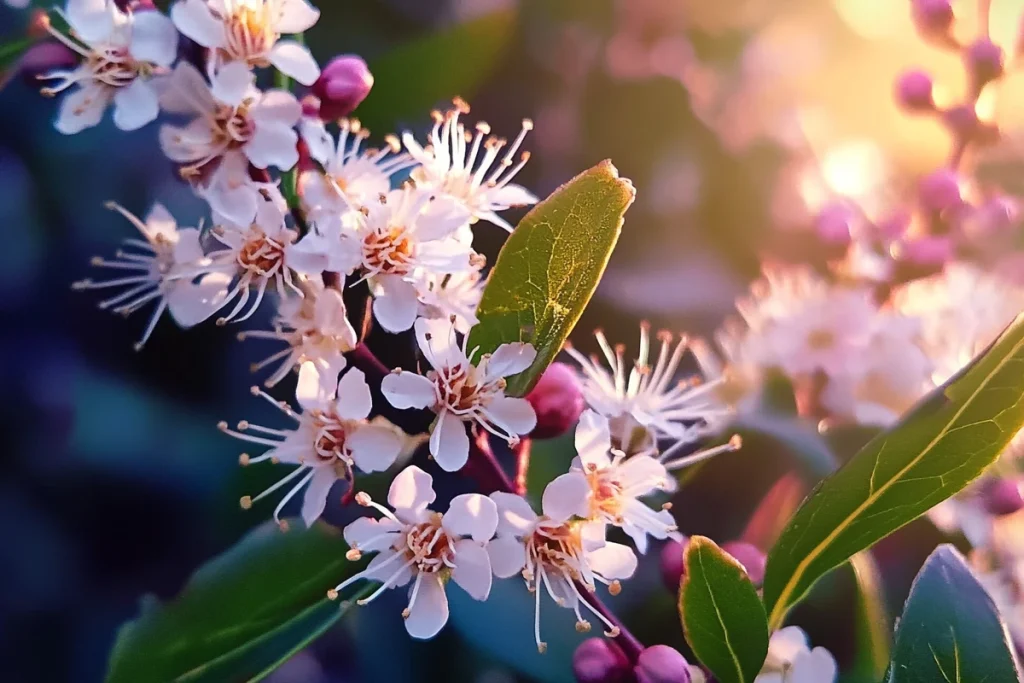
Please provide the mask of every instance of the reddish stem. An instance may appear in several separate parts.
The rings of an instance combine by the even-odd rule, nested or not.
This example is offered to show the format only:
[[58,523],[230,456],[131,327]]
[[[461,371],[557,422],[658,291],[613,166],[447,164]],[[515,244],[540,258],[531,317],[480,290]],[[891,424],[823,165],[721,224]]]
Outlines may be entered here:
[[527,491],[527,484],[528,472],[530,464],[532,440],[528,438],[523,438],[513,447],[513,451],[516,455],[516,473],[514,482],[516,494],[523,496]]

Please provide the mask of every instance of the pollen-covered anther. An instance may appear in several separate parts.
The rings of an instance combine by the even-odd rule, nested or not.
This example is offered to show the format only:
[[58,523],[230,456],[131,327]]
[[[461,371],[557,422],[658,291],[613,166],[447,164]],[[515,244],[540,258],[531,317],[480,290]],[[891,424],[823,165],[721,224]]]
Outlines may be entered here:
[[339,598],[339,594],[337,590],[333,589],[329,589],[326,593],[326,595],[329,600],[334,601]]
[[605,636],[612,638],[617,638],[621,633],[621,629],[617,626],[613,626],[611,629],[605,632]]
[[290,527],[289,523],[285,520],[278,521],[278,525],[281,531],[285,532],[289,531]]
[[345,556],[347,560],[354,562],[360,560],[362,556],[361,552],[357,547],[352,547],[347,551]]
[[241,466],[245,466],[249,465],[250,461],[250,457],[247,453],[243,453],[239,455],[238,461]]
[[365,492],[360,492],[355,495],[354,499],[357,504],[364,507],[372,505],[372,500],[370,496]]
[[608,589],[609,593],[613,596],[618,596],[621,592],[622,588],[621,584],[619,580],[614,580],[608,584]]
[[590,631],[592,627],[589,621],[584,620],[576,621],[575,627],[577,632],[581,633],[585,633]]
[[252,500],[251,496],[244,496],[240,498],[240,507],[245,510],[249,510],[252,506]]
[[547,643],[545,642],[538,642],[537,645],[538,653],[543,654],[546,652],[547,648]]

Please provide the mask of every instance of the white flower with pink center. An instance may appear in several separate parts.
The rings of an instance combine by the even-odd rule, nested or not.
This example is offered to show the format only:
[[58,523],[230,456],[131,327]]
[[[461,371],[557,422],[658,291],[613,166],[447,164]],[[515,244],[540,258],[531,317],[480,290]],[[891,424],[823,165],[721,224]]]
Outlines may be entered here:
[[335,385],[336,375],[322,373],[308,361],[300,369],[296,398],[302,408],[302,413],[295,413],[285,402],[280,403],[256,387],[252,390],[254,395],[263,397],[297,424],[291,429],[274,429],[241,421],[233,431],[225,421],[218,425],[222,431],[241,440],[271,448],[258,457],[240,456],[241,465],[247,465],[267,461],[298,466],[290,473],[254,498],[246,496],[240,500],[243,509],[288,485],[293,484],[274,510],[274,519],[280,524],[280,514],[284,507],[297,493],[305,488],[301,517],[309,526],[323,513],[331,487],[338,481],[347,481],[351,492],[356,468],[365,473],[385,471],[393,464],[403,448],[404,440],[397,428],[375,421],[366,421],[373,405],[370,390],[363,373],[357,369],[349,369]]
[[319,67],[307,48],[296,40],[281,40],[280,35],[301,33],[312,27],[319,18],[319,11],[304,0],[180,0],[171,9],[171,17],[180,32],[211,51],[214,71],[229,63],[238,63],[247,68],[272,66],[304,85],[313,85],[320,73]]
[[347,557],[356,561],[363,553],[378,553],[365,569],[346,580],[327,594],[334,600],[350,584],[363,580],[381,582],[380,588],[367,597],[356,602],[361,605],[369,603],[386,590],[411,584],[408,606],[402,611],[407,632],[414,638],[427,639],[436,635],[447,622],[449,611],[445,588],[450,579],[476,600],[487,600],[492,582],[491,566],[486,546],[494,534],[498,521],[496,503],[482,495],[473,493],[456,496],[444,514],[428,509],[435,499],[431,476],[416,466],[410,466],[397,475],[390,488],[388,502],[392,510],[372,501],[368,495],[362,492],[356,495],[357,502],[381,512],[381,519],[360,518],[345,528],[344,537],[351,547]]
[[99,124],[107,107],[114,103],[114,124],[123,131],[135,130],[154,120],[159,112],[159,99],[151,78],[168,70],[176,59],[178,40],[177,32],[169,18],[155,10],[121,12],[113,0],[70,0],[62,14],[71,28],[71,37],[63,35],[47,24],[48,32],[83,58],[81,64],[73,70],[56,70],[42,76],[41,80],[56,81],[55,85],[42,89],[44,95],[54,95],[74,86],[78,87],[63,99],[56,123],[57,130],[65,134],[73,134]]
[[639,499],[657,492],[674,489],[674,483],[665,466],[656,458],[646,454],[638,454],[628,457],[621,451],[613,451],[608,419],[589,409],[581,415],[575,434],[575,444],[578,456],[574,459],[571,471],[554,479],[549,485],[555,491],[563,490],[576,491],[580,486],[579,481],[583,481],[589,489],[586,518],[591,521],[620,527],[633,540],[640,554],[647,552],[648,536],[658,539],[666,539],[676,528],[675,521],[667,509],[654,510]]
[[526,135],[533,127],[531,120],[524,120],[519,134],[506,150],[507,140],[490,135],[490,127],[484,122],[477,123],[475,135],[469,133],[459,119],[460,114],[467,114],[470,108],[464,101],[456,99],[454,108],[445,113],[434,112],[435,123],[427,145],[422,147],[411,133],[404,133],[402,140],[409,154],[421,165],[413,171],[412,175],[418,187],[429,190],[439,196],[449,196],[461,202],[471,213],[474,220],[486,220],[511,232],[513,227],[496,213],[509,208],[537,203],[537,197],[521,186],[511,182],[529,159],[529,152],[523,152],[517,162],[513,161]]
[[577,620],[577,631],[590,631],[591,624],[581,611],[581,606],[590,612],[607,627],[606,636],[616,637],[620,630],[596,609],[585,593],[595,591],[596,583],[607,584],[612,595],[617,595],[621,589],[619,580],[631,577],[637,568],[637,558],[629,546],[606,541],[603,536],[603,525],[590,523],[572,517],[587,517],[589,505],[590,488],[585,480],[575,479],[546,487],[542,500],[543,514],[538,516],[522,496],[501,492],[492,493],[491,498],[497,505],[499,516],[497,536],[487,547],[495,575],[504,579],[521,572],[535,600],[534,634],[539,652],[545,652],[546,646],[540,635],[540,607],[542,593],[546,593],[558,606],[574,610]]
[[420,308],[420,317],[427,318],[448,319],[455,316],[455,330],[461,334],[468,334],[470,328],[479,322],[476,315],[486,281],[480,270],[484,264],[484,258],[474,259],[472,269],[460,273],[446,274],[429,271],[420,274],[418,285]]
[[525,399],[505,396],[506,377],[517,374],[528,368],[537,355],[531,344],[517,342],[499,346],[492,354],[485,354],[475,363],[465,347],[467,336],[459,346],[452,321],[419,319],[414,326],[420,350],[433,369],[422,375],[412,372],[396,370],[382,380],[382,393],[395,408],[429,409],[438,414],[429,438],[429,452],[445,471],[457,471],[467,463],[470,445],[465,423],[475,424],[511,444],[517,443],[520,436],[529,434],[536,425],[536,416],[532,407]]

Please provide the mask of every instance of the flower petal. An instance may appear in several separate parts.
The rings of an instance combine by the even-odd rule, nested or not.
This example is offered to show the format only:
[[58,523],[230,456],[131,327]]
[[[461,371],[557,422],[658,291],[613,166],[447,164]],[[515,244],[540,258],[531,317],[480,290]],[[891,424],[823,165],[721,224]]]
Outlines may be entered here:
[[478,543],[485,543],[493,537],[498,523],[498,514],[496,505],[492,500],[481,494],[475,493],[457,495],[453,498],[447,511],[442,518],[442,526],[450,536],[470,536]]
[[522,206],[536,203],[538,199],[535,195],[525,188],[519,185],[513,184],[509,184],[490,192],[486,195],[493,208],[501,209],[518,206]]
[[459,363],[466,363],[467,360],[458,346],[453,325],[449,319],[431,319],[421,318],[415,322],[415,334],[420,350],[434,368],[449,367]]
[[488,379],[494,379],[506,377],[519,373],[527,369],[534,361],[536,357],[536,351],[531,344],[520,342],[503,344],[496,349],[487,362],[486,370]]
[[154,120],[159,115],[159,102],[158,97],[151,84],[140,78],[136,78],[130,85],[118,89],[114,95],[114,108],[113,119],[116,126],[123,131],[131,131],[139,129]]
[[334,378],[327,375],[311,361],[307,361],[300,364],[296,389],[296,400],[305,411],[324,410],[330,402],[330,397],[334,389]]
[[210,90],[213,96],[222,103],[237,107],[242,103],[246,96],[254,86],[255,76],[244,62],[232,62],[221,67],[211,79]]
[[279,40],[271,50],[268,58],[272,65],[285,74],[290,76],[303,85],[310,86],[316,81],[320,74],[320,69],[316,61],[306,47],[293,40]]
[[257,126],[262,125],[274,124],[291,128],[299,122],[302,112],[302,107],[294,95],[284,90],[274,89],[264,92],[260,99],[250,110],[250,114]]
[[527,435],[535,428],[537,420],[536,414],[531,404],[526,399],[503,396],[497,396],[486,406],[486,414],[493,422],[510,434],[519,435]]
[[469,439],[464,422],[456,416],[446,411],[442,411],[438,414],[438,419],[431,432],[429,443],[429,451],[439,466],[446,471],[451,472],[460,470],[468,461],[469,449]]
[[273,165],[281,170],[288,170],[296,165],[299,157],[297,149],[298,135],[292,128],[274,124],[258,124],[252,137],[244,148],[244,152],[252,164],[258,168],[263,169]]
[[304,0],[283,0],[280,4],[280,15],[275,24],[276,31],[283,34],[292,34],[306,31],[316,23],[320,15],[320,11]]
[[389,505],[397,511],[399,517],[406,521],[405,515],[409,515],[408,520],[416,521],[421,513],[435,500],[436,495],[432,487],[432,477],[420,468],[414,465],[405,468],[395,477],[389,490],[388,499]]
[[409,615],[405,621],[406,630],[412,638],[423,639],[429,639],[436,635],[447,622],[449,614],[448,603],[444,588],[439,576],[431,573],[418,576],[419,585],[415,600],[411,605]]
[[213,15],[205,0],[183,0],[174,4],[171,8],[170,15],[174,24],[180,32],[203,47],[212,48],[220,47],[226,45],[226,37],[224,24]]
[[403,442],[401,437],[394,429],[384,425],[370,424],[361,426],[346,436],[346,445],[352,456],[355,465],[364,472],[369,473],[387,470],[396,460],[402,449]]
[[409,567],[403,567],[403,560],[396,560],[392,561],[396,554],[393,550],[387,549],[382,551],[372,559],[363,573],[363,577],[369,580],[378,581],[382,583],[398,573],[392,581],[392,587],[398,587],[403,586],[409,582],[413,575]]
[[81,40],[87,43],[100,42],[110,37],[115,25],[115,16],[120,13],[113,4],[104,0],[68,0],[64,13],[70,26]]
[[133,17],[130,50],[132,57],[138,61],[150,62],[160,66],[169,67],[177,57],[178,35],[172,20],[157,10],[142,10],[134,13]]
[[[194,66],[185,61],[180,61],[168,77],[154,80],[160,87],[160,103],[161,109],[168,113],[179,114],[196,114],[212,112],[216,105],[206,80]],[[209,131],[209,127],[205,121],[196,122]]]
[[[182,228],[176,231],[177,240],[173,252],[175,266],[189,266],[202,260],[205,256],[202,249],[200,231],[195,228]],[[153,211],[147,219],[147,226],[155,225],[152,222]]]
[[97,125],[102,119],[105,110],[110,101],[111,93],[107,87],[91,84],[86,84],[65,95],[60,104],[58,116],[55,122],[56,129],[63,134],[68,135],[75,134],[83,130]]
[[522,496],[504,492],[494,492],[489,496],[496,504],[499,516],[497,531],[498,535],[510,535],[521,536],[529,532],[537,519],[537,515],[526,500]]
[[454,560],[455,566],[450,577],[473,598],[482,601],[487,599],[492,584],[492,573],[489,556],[485,548],[475,541],[468,539],[463,539],[456,542],[454,546]]
[[450,196],[439,196],[429,203],[417,219],[416,226],[416,234],[419,239],[425,241],[440,240],[450,236],[463,226],[468,224],[471,218],[471,213],[459,202]]
[[588,409],[581,414],[575,433],[575,448],[580,459],[584,465],[593,465],[599,468],[607,467],[610,463],[609,450],[611,446],[610,429],[608,420],[597,412]]
[[372,407],[372,399],[369,386],[362,371],[356,368],[352,368],[342,376],[337,385],[335,409],[340,418],[351,420],[362,420],[368,416]]
[[183,280],[176,282],[174,287],[167,293],[166,297],[172,317],[182,328],[188,328],[205,320],[223,306],[231,280],[231,276],[223,273],[215,272],[203,276],[198,283]]
[[373,304],[373,312],[377,320],[386,331],[394,333],[405,331],[412,327],[417,315],[418,305],[418,299],[415,287],[398,276],[390,275],[376,278],[380,288],[380,292],[375,298]]
[[816,647],[811,652],[801,653],[794,662],[787,678],[787,683],[833,683],[837,675],[837,663],[829,651],[821,647]]
[[524,544],[512,535],[499,536],[487,544],[486,548],[494,575],[499,578],[508,578],[522,571],[525,565],[526,557]]
[[587,553],[586,558],[590,568],[593,572],[607,579],[625,579],[631,577],[637,568],[638,562],[635,554],[631,548],[623,544],[608,542],[603,546]]
[[545,515],[558,523],[564,522],[573,516],[586,517],[588,513],[588,498],[590,494],[590,487],[584,474],[576,470],[559,476],[554,479],[546,486],[542,496],[542,508]]
[[401,530],[401,526],[388,518],[375,519],[368,517],[359,517],[344,528],[343,535],[345,540],[350,546],[358,548],[361,552],[378,552],[390,547],[397,537],[393,536]]
[[301,514],[308,528],[321,516],[325,508],[330,491],[337,479],[334,469],[330,467],[318,467],[305,490]]
[[171,213],[161,203],[157,202],[152,205],[150,210],[147,214],[144,221],[146,228],[146,238],[152,240],[159,236],[167,241],[172,242],[179,238],[178,234],[176,221]]
[[[299,128],[301,137],[306,143],[311,157],[322,164],[326,164],[336,151],[333,138],[327,130],[323,121],[305,117],[300,120]],[[310,174],[322,178],[322,174],[318,172],[309,172]]]
[[420,409],[431,407],[435,404],[436,400],[433,382],[421,375],[407,371],[399,371],[391,373],[382,379],[381,390],[386,399],[396,408],[401,409],[415,408]]

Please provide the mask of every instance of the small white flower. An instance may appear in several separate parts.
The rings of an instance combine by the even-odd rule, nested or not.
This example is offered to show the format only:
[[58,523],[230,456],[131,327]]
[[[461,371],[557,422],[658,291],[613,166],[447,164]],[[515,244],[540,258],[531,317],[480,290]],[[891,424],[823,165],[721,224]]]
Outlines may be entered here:
[[51,34],[83,58],[82,64],[72,70],[56,70],[42,76],[43,80],[57,81],[56,85],[42,89],[42,94],[50,96],[77,85],[77,89],[63,99],[56,123],[57,130],[65,134],[73,134],[98,124],[110,102],[114,104],[114,122],[118,128],[128,131],[140,128],[156,118],[159,112],[158,94],[153,86],[152,77],[168,69],[176,59],[178,39],[174,26],[168,18],[156,10],[146,10],[135,13],[120,11],[113,0],[69,0],[63,15],[67,21],[74,38],[65,36],[47,25]]
[[829,651],[821,647],[810,649],[806,635],[799,627],[792,626],[781,629],[772,634],[769,644],[769,651],[761,672],[755,679],[754,683],[833,683],[837,675],[837,666],[835,660]]
[[538,516],[523,497],[498,491],[490,495],[500,513],[496,537],[487,548],[496,577],[507,578],[521,572],[535,600],[534,634],[539,652],[547,648],[540,635],[540,595],[545,592],[558,605],[575,611],[578,632],[590,631],[591,624],[580,611],[581,605],[594,614],[607,627],[606,636],[615,637],[620,632],[588,600],[581,588],[592,593],[597,582],[608,585],[610,594],[617,595],[621,589],[619,580],[631,577],[637,568],[637,558],[628,546],[603,540],[603,525],[586,523],[581,520],[572,520],[573,516],[585,517],[588,513],[590,488],[584,480],[576,479],[549,484],[542,497],[542,515]]
[[170,112],[195,116],[185,127],[166,124],[160,129],[160,141],[163,151],[172,161],[184,165],[181,172],[185,178],[202,177],[228,156],[241,156],[255,167],[262,169],[273,166],[286,171],[298,162],[298,136],[294,128],[301,116],[301,106],[293,95],[283,90],[260,91],[254,87],[254,75],[240,62],[231,63],[215,73],[209,86],[194,66],[181,62],[169,78],[161,95],[161,107]]
[[640,554],[646,553],[648,535],[657,539],[666,539],[676,528],[674,520],[667,509],[653,510],[639,499],[656,492],[674,489],[674,484],[665,467],[657,458],[642,453],[628,457],[621,451],[610,454],[612,446],[608,420],[595,412],[588,410],[581,415],[575,434],[575,444],[578,456],[574,459],[571,471],[556,478],[548,485],[558,490],[565,488],[574,492],[579,486],[576,480],[583,479],[589,490],[587,520],[620,527],[633,540]]
[[713,430],[732,414],[731,410],[717,399],[715,391],[719,381],[715,380],[703,383],[694,378],[676,381],[674,377],[690,341],[682,336],[672,349],[672,335],[666,331],[658,334],[661,345],[655,364],[650,366],[650,333],[648,324],[642,323],[640,335],[640,345],[636,361],[627,369],[623,345],[612,348],[602,331],[596,331],[595,335],[608,367],[604,367],[597,356],[586,357],[568,343],[565,349],[580,366],[583,373],[582,392],[589,406],[609,419],[628,414],[656,435],[693,441]]
[[[431,271],[423,271],[418,278],[417,289],[419,293],[420,308],[419,315],[425,318],[448,318],[455,317],[455,330],[461,334],[468,334],[470,328],[479,322],[476,315],[486,281],[474,262],[474,268],[460,273],[444,274]],[[478,262],[483,266],[482,256]]]
[[360,606],[370,602],[388,588],[400,587],[412,582],[409,603],[403,613],[406,629],[413,638],[430,639],[439,632],[448,620],[448,603],[444,585],[451,579],[476,600],[487,600],[492,582],[490,561],[485,546],[494,534],[498,521],[495,503],[480,494],[464,494],[455,497],[443,515],[427,508],[435,499],[431,477],[418,467],[410,466],[397,475],[390,488],[388,502],[394,512],[373,501],[362,491],[355,498],[362,505],[375,508],[384,516],[380,519],[360,518],[345,528],[344,537],[351,547],[347,557],[355,561],[364,553],[378,553],[365,569],[338,585],[328,596],[334,600],[349,585],[360,580],[378,581],[382,585],[368,597],[357,601]]
[[313,26],[319,18],[319,11],[304,0],[180,0],[171,9],[171,17],[180,32],[211,51],[215,70],[227,63],[239,63],[247,68],[272,66],[306,86],[314,84],[321,70],[307,48],[295,40],[280,40],[281,34],[294,34],[304,32]]
[[464,340],[461,348],[456,342],[452,321],[419,319],[414,326],[420,350],[433,369],[424,376],[411,372],[396,370],[383,379],[381,389],[388,401],[397,408],[429,408],[438,415],[431,429],[429,452],[445,471],[457,471],[467,463],[470,445],[465,423],[474,423],[511,444],[517,443],[520,435],[530,434],[536,424],[536,416],[532,407],[525,399],[504,396],[505,377],[517,374],[528,368],[536,357],[536,351],[529,343],[513,343],[500,345],[494,353],[483,355],[476,364],[466,352]]
[[95,281],[88,279],[77,282],[72,286],[78,290],[121,288],[126,290],[99,303],[100,307],[126,316],[156,299],[157,304],[136,349],[141,349],[150,336],[163,312],[168,309],[175,320],[182,327],[193,326],[213,313],[212,301],[217,289],[209,284],[197,286],[187,279],[177,279],[178,274],[192,269],[205,262],[205,257],[201,247],[199,230],[194,228],[179,228],[174,219],[162,205],[155,203],[144,222],[117,204],[109,203],[108,208],[118,211],[142,234],[144,240],[128,239],[124,241],[125,250],[117,252],[115,259],[109,260],[97,257],[92,260],[93,265],[123,272],[123,276],[107,280]]
[[521,186],[510,182],[529,160],[529,152],[523,152],[518,163],[512,161],[533,123],[529,120],[524,120],[519,134],[495,166],[507,141],[490,135],[490,127],[484,122],[477,123],[475,136],[468,134],[464,124],[459,122],[459,115],[469,113],[469,107],[463,100],[455,99],[455,107],[444,114],[434,112],[435,123],[427,147],[421,146],[410,133],[405,133],[402,138],[407,151],[421,166],[415,169],[412,175],[418,186],[442,196],[447,195],[463,203],[475,219],[488,221],[511,232],[514,228],[496,213],[508,208],[536,203],[538,198]]
[[17,9],[24,9],[28,7],[31,1],[32,0],[5,0],[5,4],[6,4],[10,7]]
[[366,421],[373,405],[370,391],[363,372],[354,368],[345,373],[334,387],[334,375],[322,373],[309,361],[300,368],[296,397],[303,410],[298,415],[283,402],[279,403],[257,387],[252,387],[253,394],[264,398],[296,423],[295,428],[282,430],[253,425],[246,421],[239,422],[236,430],[231,430],[225,421],[218,428],[235,438],[272,448],[258,457],[240,456],[241,465],[246,465],[267,461],[298,465],[292,472],[254,498],[247,496],[241,499],[242,508],[246,508],[298,478],[274,510],[274,519],[280,523],[280,510],[306,486],[301,515],[309,526],[323,513],[331,487],[338,480],[348,481],[350,493],[354,484],[354,467],[365,473],[384,471],[393,464],[403,448],[403,439],[397,429],[388,425]]
[[362,142],[369,137],[369,131],[362,128],[357,121],[344,119],[339,121],[340,133],[336,143],[321,120],[306,117],[300,123],[300,132],[307,145],[311,157],[323,166],[323,172],[312,170],[301,173],[299,178],[303,202],[307,205],[311,221],[318,224],[318,229],[337,229],[339,226],[328,226],[324,222],[337,221],[352,209],[378,201],[379,195],[386,195],[391,189],[391,176],[416,164],[407,154],[399,154],[400,145],[394,137],[386,138],[387,147],[362,149]]

